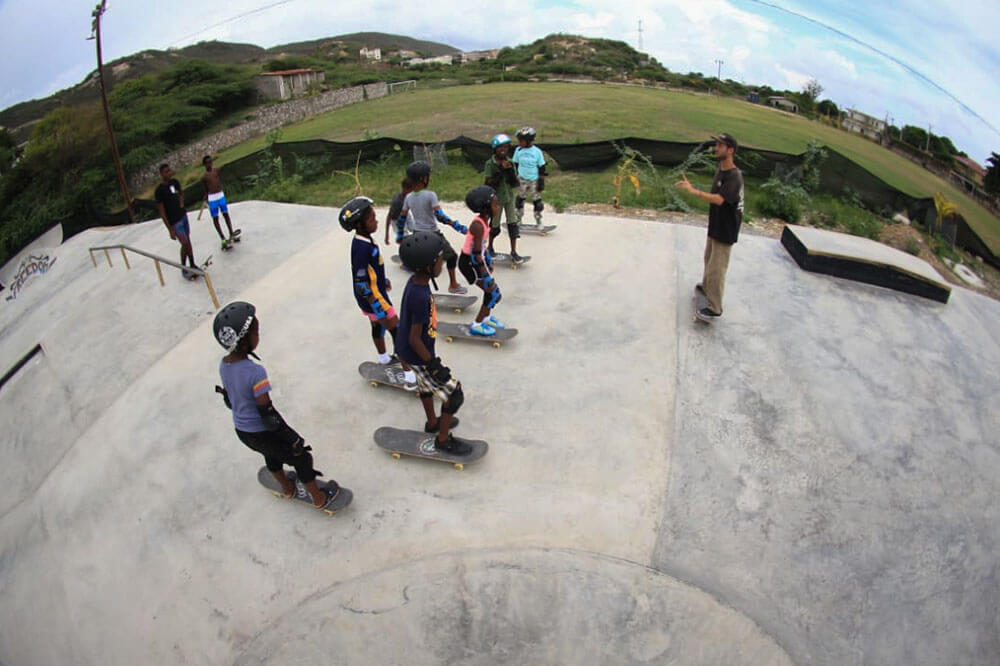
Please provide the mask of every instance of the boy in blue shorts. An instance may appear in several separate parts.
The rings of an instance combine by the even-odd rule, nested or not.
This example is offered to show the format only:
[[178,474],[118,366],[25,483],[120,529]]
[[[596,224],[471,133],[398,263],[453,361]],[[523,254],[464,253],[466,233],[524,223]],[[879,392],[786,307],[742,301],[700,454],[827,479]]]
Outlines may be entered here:
[[[384,262],[379,248],[371,236],[377,229],[378,223],[371,198],[360,196],[352,199],[343,206],[339,215],[339,222],[346,231],[355,233],[352,244],[351,265],[354,294],[359,307],[371,324],[372,337],[378,354],[378,362],[386,366],[395,360],[387,352],[384,338],[386,330],[394,337],[399,320],[388,295],[392,283],[385,277]],[[405,381],[411,391],[416,388],[416,379],[412,371],[404,363]]]
[[[425,432],[436,433],[435,445],[439,450],[456,455],[466,455],[472,451],[471,445],[456,438],[450,432],[459,422],[455,415],[464,401],[462,385],[435,354],[437,314],[429,282],[441,274],[444,263],[444,248],[439,235],[428,231],[417,231],[403,240],[400,246],[400,259],[413,273],[405,288],[401,305],[400,323],[396,336],[396,349],[401,359],[410,364],[416,374],[418,393],[426,414]],[[441,414],[436,416],[433,400],[435,396],[442,401]]]
[[520,146],[515,150],[512,161],[516,166],[519,180],[518,194],[515,200],[515,205],[517,213],[517,221],[519,225],[523,217],[525,199],[532,198],[536,228],[542,226],[542,213],[544,206],[541,198],[541,194],[545,187],[546,163],[542,151],[537,147],[533,145],[536,135],[535,129],[531,127],[522,127],[516,134]]
[[[196,267],[190,237],[190,226],[184,204],[183,191],[179,182],[173,178],[173,173],[169,165],[165,163],[159,167],[162,183],[155,189],[155,198],[160,216],[167,228],[171,239],[180,242],[180,264]],[[185,278],[194,279],[196,275],[184,269],[182,273]]]
[[[297,432],[287,425],[272,403],[270,396],[271,386],[265,369],[248,358],[259,344],[259,323],[254,305],[244,302],[233,302],[221,309],[213,321],[213,334],[217,342],[226,349],[227,355],[220,360],[219,370],[223,387],[217,387],[227,407],[231,409],[237,436],[244,445],[264,456],[266,467],[280,484],[287,498],[310,496],[316,508],[322,509],[332,502],[339,492],[339,485],[332,480],[321,489],[315,479],[323,474],[314,469],[311,449]],[[283,465],[293,466],[296,472],[295,484],[285,474]]]
[[[441,208],[436,193],[428,189],[431,172],[431,165],[424,161],[415,161],[407,167],[406,176],[413,185],[413,191],[405,197],[403,207],[396,225],[405,225],[411,220],[414,231],[425,231],[436,234],[441,242],[449,276],[449,292],[453,294],[467,294],[467,289],[456,281],[456,270],[458,256],[438,227],[438,223],[447,224],[464,235],[467,230],[463,225],[447,216]],[[396,240],[400,240],[398,233]]]
[[[202,163],[206,170],[202,177],[206,200],[216,230],[221,240],[222,250],[228,249],[232,246],[235,236],[229,212],[226,198],[222,188],[221,177],[219,170],[213,168],[213,161],[210,155],[203,156]],[[224,216],[229,234],[228,238],[223,234],[219,222],[219,212]]]

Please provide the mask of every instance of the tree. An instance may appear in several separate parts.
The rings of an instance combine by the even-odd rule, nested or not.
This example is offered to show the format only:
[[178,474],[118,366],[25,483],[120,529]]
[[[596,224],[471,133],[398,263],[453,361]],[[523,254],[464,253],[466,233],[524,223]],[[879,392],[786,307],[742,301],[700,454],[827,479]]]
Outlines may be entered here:
[[814,105],[824,89],[822,85],[815,79],[810,79],[804,86],[802,90],[802,95],[804,100],[807,100],[810,106]]
[[984,184],[984,189],[989,193],[996,195],[1000,195],[1000,155],[996,152],[992,152],[990,157],[987,160],[987,169]]
[[837,117],[839,114],[839,107],[831,100],[825,99],[817,104],[816,108],[817,112],[825,116],[832,117]]
[[0,175],[8,171],[16,162],[20,156],[21,150],[17,145],[15,140],[5,128],[0,128]]

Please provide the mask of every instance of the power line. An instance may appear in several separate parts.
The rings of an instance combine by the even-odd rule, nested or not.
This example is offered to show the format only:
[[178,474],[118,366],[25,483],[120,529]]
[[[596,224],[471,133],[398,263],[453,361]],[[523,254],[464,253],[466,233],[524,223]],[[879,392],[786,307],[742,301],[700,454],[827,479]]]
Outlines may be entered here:
[[240,14],[218,22],[183,37],[171,43],[169,46],[173,47],[187,41],[192,38],[221,26],[270,9],[293,2],[295,0],[281,0]]

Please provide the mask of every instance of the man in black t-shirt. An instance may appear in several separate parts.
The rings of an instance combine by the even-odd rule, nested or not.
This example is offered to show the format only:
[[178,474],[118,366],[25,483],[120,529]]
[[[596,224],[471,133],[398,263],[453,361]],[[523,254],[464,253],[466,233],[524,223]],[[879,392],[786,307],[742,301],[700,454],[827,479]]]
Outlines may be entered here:
[[[166,226],[171,238],[178,240],[181,246],[180,254],[181,264],[196,267],[190,237],[190,226],[184,206],[183,191],[179,182],[172,177],[173,173],[168,164],[160,165],[161,184],[156,188],[155,197],[160,215]],[[184,277],[192,279],[196,276],[184,270]]]
[[719,160],[719,168],[715,175],[710,193],[706,193],[694,188],[684,175],[683,180],[676,183],[676,187],[710,203],[708,231],[704,259],[703,279],[699,286],[709,301],[709,306],[700,311],[701,316],[712,318],[721,316],[725,281],[732,245],[737,242],[744,209],[744,186],[742,172],[735,166],[734,155],[738,147],[737,141],[729,133],[713,136],[715,157]]

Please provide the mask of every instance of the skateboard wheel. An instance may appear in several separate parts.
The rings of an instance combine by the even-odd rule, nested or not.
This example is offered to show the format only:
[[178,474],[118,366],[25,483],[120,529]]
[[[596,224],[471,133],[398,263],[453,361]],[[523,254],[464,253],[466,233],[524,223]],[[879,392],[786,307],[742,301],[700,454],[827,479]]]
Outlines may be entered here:
[[451,336],[446,336],[445,340],[449,343],[453,342],[453,337]]
[[499,342],[495,342],[494,341],[493,346],[495,349],[500,349],[501,346]]
[[458,471],[464,470],[464,464],[460,463],[455,463],[454,466]]
[[392,458],[396,460],[399,460],[401,456],[400,455],[399,453],[392,453]]
[[454,312],[454,313],[459,314],[463,311],[459,308],[453,308]]
[[377,382],[373,381],[370,382],[372,388],[377,388],[378,384]]
[[334,512],[330,510],[324,510],[325,513],[329,516],[333,516],[334,514]]

